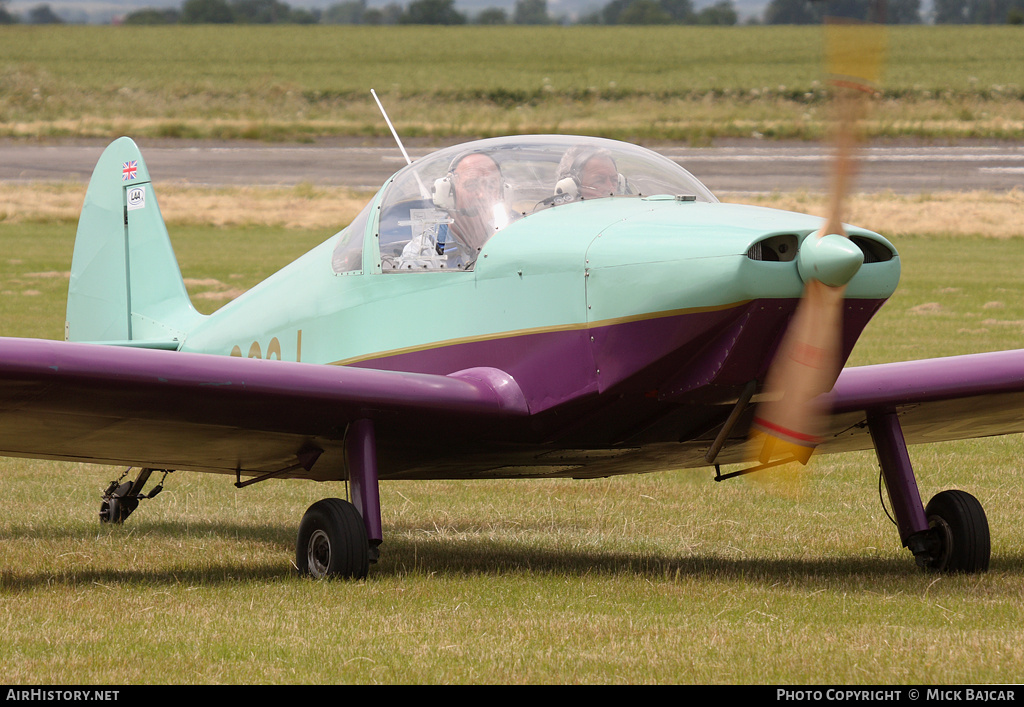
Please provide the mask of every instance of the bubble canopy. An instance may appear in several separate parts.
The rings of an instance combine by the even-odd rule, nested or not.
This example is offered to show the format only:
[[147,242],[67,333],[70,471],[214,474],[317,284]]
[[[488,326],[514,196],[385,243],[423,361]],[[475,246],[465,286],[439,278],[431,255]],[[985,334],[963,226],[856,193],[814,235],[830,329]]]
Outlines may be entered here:
[[649,149],[622,142],[598,138],[555,135],[537,135],[485,139],[438,150],[412,163],[394,176],[381,195],[378,229],[383,272],[408,271],[427,269],[471,269],[482,244],[505,226],[544,210],[579,201],[661,195],[686,196],[702,202],[717,202],[713,194],[693,175],[673,161]]

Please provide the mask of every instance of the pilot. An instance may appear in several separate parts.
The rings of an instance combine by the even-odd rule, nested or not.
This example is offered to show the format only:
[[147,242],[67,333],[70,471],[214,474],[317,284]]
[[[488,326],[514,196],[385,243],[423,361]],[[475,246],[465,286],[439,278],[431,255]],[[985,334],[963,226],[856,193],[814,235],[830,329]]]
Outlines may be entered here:
[[626,193],[625,178],[618,172],[615,161],[608,150],[585,145],[578,145],[568,149],[561,159],[558,169],[555,196],[561,196],[568,200],[601,198]]
[[[443,263],[424,264],[420,267],[471,268],[483,246],[492,235],[519,217],[506,203],[507,186],[503,179],[499,165],[490,155],[480,152],[470,152],[456,157],[452,162],[446,175],[434,182],[432,193],[433,204],[447,211],[450,221],[437,229],[436,242],[433,247],[437,255],[444,258]],[[415,237],[399,260],[399,267],[406,268],[411,255],[410,249],[420,251],[422,246]]]
[[[460,245],[468,248],[474,259],[488,239],[496,232],[508,224],[515,216],[510,211],[505,201],[505,187],[500,168],[492,157],[484,153],[477,152],[456,158],[449,170],[450,179],[446,182],[444,178],[435,184],[435,203],[447,206],[453,221],[450,227],[451,233]],[[449,195],[438,197],[438,191],[446,188],[450,189]]]

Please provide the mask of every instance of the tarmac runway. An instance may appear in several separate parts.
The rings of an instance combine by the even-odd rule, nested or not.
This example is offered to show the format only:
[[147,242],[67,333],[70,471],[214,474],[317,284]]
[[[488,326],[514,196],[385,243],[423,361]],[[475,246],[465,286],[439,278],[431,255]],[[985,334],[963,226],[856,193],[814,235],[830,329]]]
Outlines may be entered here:
[[[396,144],[381,140],[334,141],[309,145],[277,145],[148,140],[138,140],[155,184],[163,182],[216,186],[235,185],[288,186],[303,183],[375,190],[405,162]],[[910,144],[865,146],[860,149],[861,164],[854,186],[854,191],[909,193],[986,190],[1003,191],[1024,187],[1024,145],[1016,143],[976,143],[949,145]],[[802,190],[818,192],[827,190],[830,150],[823,145],[748,140],[701,148],[668,144],[648,145],[688,169],[713,191],[751,194]],[[0,181],[16,183],[39,181],[87,181],[106,142],[77,140],[50,144],[32,144],[5,139],[0,142]],[[427,154],[441,145],[412,143],[406,146],[412,160]]]

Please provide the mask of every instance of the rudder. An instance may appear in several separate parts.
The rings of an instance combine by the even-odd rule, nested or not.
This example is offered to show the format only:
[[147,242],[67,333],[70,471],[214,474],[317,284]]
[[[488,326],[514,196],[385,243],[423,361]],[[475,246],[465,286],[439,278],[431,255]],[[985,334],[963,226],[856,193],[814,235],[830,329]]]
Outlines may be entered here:
[[130,138],[122,137],[110,144],[100,157],[89,184],[76,235],[69,288],[65,336],[69,340],[176,349],[202,316],[191,305],[152,187],[147,167],[136,144]]

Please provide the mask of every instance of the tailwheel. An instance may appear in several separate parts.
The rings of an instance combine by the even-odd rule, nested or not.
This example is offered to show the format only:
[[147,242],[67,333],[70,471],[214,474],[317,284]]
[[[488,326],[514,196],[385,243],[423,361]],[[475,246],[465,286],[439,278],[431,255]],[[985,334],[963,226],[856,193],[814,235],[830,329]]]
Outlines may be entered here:
[[933,542],[930,552],[918,556],[918,563],[925,569],[948,573],[977,573],[988,571],[990,556],[990,537],[988,521],[980,502],[973,496],[963,491],[946,490],[931,498],[925,509]]
[[[140,500],[155,497],[163,490],[163,484],[166,476],[174,470],[158,470],[147,468],[141,469],[134,482],[128,481],[122,482],[132,469],[128,467],[118,480],[112,481],[103,493],[99,516],[101,523],[121,524],[125,522],[128,518],[138,507]],[[163,471],[163,476],[157,486],[147,494],[142,493],[143,488],[154,471]]]
[[305,512],[299,527],[296,550],[296,566],[300,573],[317,578],[332,577],[361,579],[366,577],[369,567],[369,543],[363,518],[353,504],[337,498],[327,498],[314,504]]
[[122,524],[138,506],[138,499],[128,496],[132,486],[132,482],[126,482],[117,486],[109,493],[104,495],[101,505],[99,515],[101,523]]

